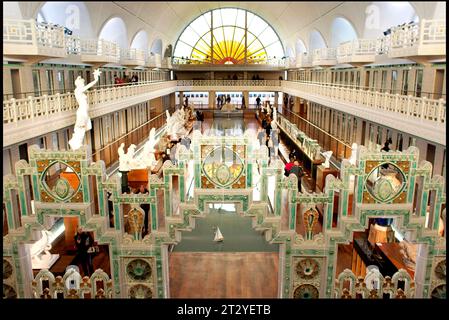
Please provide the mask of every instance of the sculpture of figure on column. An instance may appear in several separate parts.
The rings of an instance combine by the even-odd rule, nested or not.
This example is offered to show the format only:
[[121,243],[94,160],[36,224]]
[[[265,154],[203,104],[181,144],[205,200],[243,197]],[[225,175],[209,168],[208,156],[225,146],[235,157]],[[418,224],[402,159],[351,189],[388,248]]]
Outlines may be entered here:
[[74,128],[74,133],[71,140],[70,139],[69,144],[72,150],[78,150],[82,145],[86,131],[88,131],[92,128],[91,121],[89,115],[89,110],[87,98],[86,91],[98,82],[101,72],[99,69],[95,69],[94,73],[94,80],[88,84],[84,86],[84,79],[78,76],[74,83],[76,87],[74,91],[75,97],[77,101],[79,106],[76,113],[76,120]]
[[129,171],[134,168],[132,167],[136,164],[133,158],[136,147],[133,143],[130,147],[129,147],[126,154],[124,152],[124,143],[122,143],[118,149],[119,159],[119,171]]
[[139,161],[145,165],[145,167],[153,168],[156,162],[155,155],[155,147],[158,142],[155,137],[156,135],[156,129],[152,128],[149,135],[149,140],[145,143],[142,154]]
[[351,164],[354,165],[356,164],[357,154],[357,150],[358,146],[357,143],[353,143],[351,147],[352,150],[350,158],[348,159]]

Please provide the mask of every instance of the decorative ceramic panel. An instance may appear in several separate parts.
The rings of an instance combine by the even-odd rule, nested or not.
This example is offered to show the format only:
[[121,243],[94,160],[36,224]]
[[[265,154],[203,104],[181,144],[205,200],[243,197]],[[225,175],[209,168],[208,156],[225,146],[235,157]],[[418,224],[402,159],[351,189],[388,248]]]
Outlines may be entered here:
[[438,286],[432,290],[431,294],[431,298],[436,299],[446,299],[446,284],[445,284]]
[[309,280],[314,278],[319,274],[320,268],[319,263],[314,259],[308,258],[300,260],[296,264],[296,265],[295,269],[297,274],[301,279],[305,279]]
[[437,278],[441,280],[445,280],[446,278],[446,260],[442,260],[436,265],[435,270],[435,274]]
[[17,298],[17,294],[14,288],[4,283],[3,284],[3,299],[13,299]]
[[132,260],[127,264],[126,271],[128,276],[134,281],[148,281],[151,277],[152,273],[152,269],[149,263],[146,261],[142,259],[134,259],[136,260]]
[[[371,203],[373,198],[376,202],[387,203],[398,197],[404,189],[406,185],[406,177],[402,171],[393,163],[384,163],[373,168],[368,175],[365,182],[365,188],[369,195],[364,194],[364,199],[367,203]],[[401,201],[405,200],[404,196],[402,196]]]
[[[221,188],[225,188],[237,183],[238,184],[244,186],[246,183],[239,179],[244,175],[244,167],[245,165],[241,157],[234,151],[230,148],[226,147],[219,147],[214,149],[208,154],[207,154],[202,163],[202,172],[209,182],[213,184],[216,187]],[[202,186],[203,188],[207,187],[210,188],[210,184],[205,182]],[[245,152],[240,150],[241,154]],[[204,180],[202,177],[202,183]]]
[[310,284],[303,284],[296,288],[294,292],[293,297],[296,299],[318,299],[319,297],[319,293],[318,289],[314,286]]
[[151,288],[142,284],[136,284],[129,289],[129,297],[135,299],[149,299],[153,296]]
[[5,280],[9,278],[12,274],[13,272],[13,268],[9,261],[5,259],[3,259],[3,280]]
[[78,162],[71,161],[67,163],[58,160],[53,162],[47,161],[37,161],[38,171],[40,174],[40,183],[41,189],[40,191],[42,202],[82,202],[82,192],[80,174],[80,163]]

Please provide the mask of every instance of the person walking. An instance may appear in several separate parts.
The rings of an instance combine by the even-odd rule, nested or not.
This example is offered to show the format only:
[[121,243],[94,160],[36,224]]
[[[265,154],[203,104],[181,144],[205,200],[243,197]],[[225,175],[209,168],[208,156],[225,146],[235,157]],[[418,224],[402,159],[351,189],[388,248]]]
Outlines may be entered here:
[[245,97],[242,95],[242,109],[246,107],[245,101]]
[[217,108],[220,109],[221,101],[221,97],[219,94],[217,97]]

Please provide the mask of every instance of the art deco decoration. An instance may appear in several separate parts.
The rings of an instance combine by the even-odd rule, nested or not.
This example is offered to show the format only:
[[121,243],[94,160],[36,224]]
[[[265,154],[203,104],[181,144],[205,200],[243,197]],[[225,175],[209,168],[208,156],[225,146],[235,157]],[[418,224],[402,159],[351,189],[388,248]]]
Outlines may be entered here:
[[310,209],[304,212],[304,224],[306,235],[306,239],[310,240],[311,238],[312,240],[313,233],[313,229],[316,224],[318,220],[319,214],[316,209],[311,208]]
[[296,272],[301,279],[308,279],[306,280],[312,279],[318,275],[320,268],[318,263],[316,260],[309,258],[301,260],[296,264]]
[[144,285],[140,284],[136,284],[130,288],[129,293],[130,298],[137,299],[147,299],[152,298],[152,292],[150,288]]
[[442,260],[436,265],[435,269],[435,273],[438,279],[445,280],[446,278],[446,260]]
[[203,171],[208,180],[218,187],[226,187],[236,182],[242,174],[244,170],[244,165],[242,160],[237,153],[226,147],[220,147],[213,150],[208,154],[203,162]]
[[149,280],[151,276],[152,272],[152,269],[149,263],[141,259],[137,259],[130,261],[127,266],[126,269],[128,275],[132,280],[139,281]]
[[403,190],[406,182],[406,178],[402,171],[398,167],[391,163],[387,163],[381,165],[374,168],[368,176],[366,182],[366,188],[369,193],[373,198],[379,202],[385,203],[390,201],[397,197]]
[[13,299],[17,298],[17,294],[13,287],[10,286],[4,283],[3,284],[3,299]]
[[315,299],[319,298],[319,293],[318,289],[314,286],[310,284],[303,284],[296,288],[293,295],[295,299]]
[[431,298],[438,299],[446,299],[446,284],[445,284],[438,286],[432,290],[431,297]]
[[93,73],[94,77],[94,81],[90,82],[88,85],[84,85],[84,79],[79,76],[77,78],[75,81],[75,87],[74,94],[79,106],[79,107],[76,113],[76,120],[74,128],[74,133],[72,137],[69,142],[70,147],[74,150],[78,149],[82,146],[84,138],[85,132],[90,130],[92,127],[91,121],[89,115],[89,111],[87,98],[86,91],[98,82],[101,72],[97,68]]
[[3,278],[4,280],[9,278],[11,276],[13,272],[13,268],[11,264],[5,259],[3,259]]

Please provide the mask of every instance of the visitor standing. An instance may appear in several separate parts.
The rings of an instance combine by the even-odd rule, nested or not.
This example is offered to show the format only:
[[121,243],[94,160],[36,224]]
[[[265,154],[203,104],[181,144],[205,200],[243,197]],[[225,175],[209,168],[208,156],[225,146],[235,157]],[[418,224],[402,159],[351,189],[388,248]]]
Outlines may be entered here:
[[261,100],[259,95],[256,99],[256,105],[258,109],[260,106],[260,104]]
[[77,254],[75,260],[77,265],[81,265],[81,269],[83,270],[84,276],[90,276],[93,272],[92,258],[90,252],[89,254],[90,249],[93,245],[93,238],[88,232],[84,232],[81,227],[78,227],[74,237],[77,250]]

